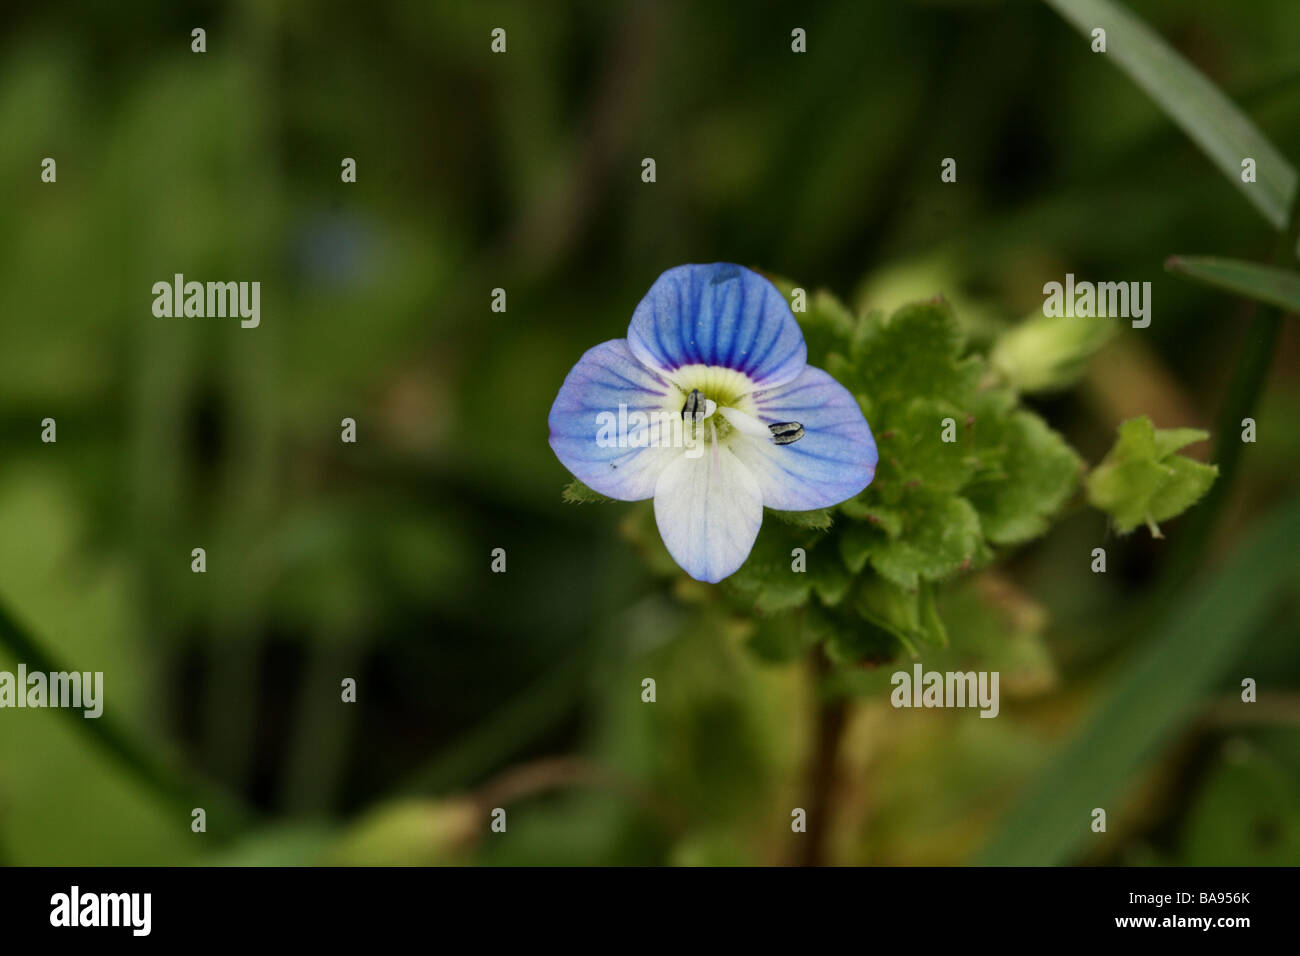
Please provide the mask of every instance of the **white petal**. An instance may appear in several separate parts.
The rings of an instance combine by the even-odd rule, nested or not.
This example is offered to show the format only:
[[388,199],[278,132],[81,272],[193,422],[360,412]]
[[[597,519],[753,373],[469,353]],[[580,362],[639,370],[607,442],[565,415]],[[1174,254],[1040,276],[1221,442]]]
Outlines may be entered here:
[[665,467],[656,485],[654,500],[657,524],[667,549],[679,565],[698,581],[716,582],[730,575],[742,565],[751,551],[761,523],[763,503],[757,480],[727,447],[720,447],[715,440],[699,458],[683,455]]

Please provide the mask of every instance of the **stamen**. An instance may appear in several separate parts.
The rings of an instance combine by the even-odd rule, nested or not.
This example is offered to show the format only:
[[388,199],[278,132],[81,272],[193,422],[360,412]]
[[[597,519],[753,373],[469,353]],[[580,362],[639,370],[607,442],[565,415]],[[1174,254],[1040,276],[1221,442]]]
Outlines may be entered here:
[[786,445],[797,441],[804,436],[805,430],[801,423],[795,422],[769,424],[773,442],[779,445]]
[[697,421],[697,416],[705,409],[705,399],[699,389],[693,389],[688,396],[682,410],[682,419]]

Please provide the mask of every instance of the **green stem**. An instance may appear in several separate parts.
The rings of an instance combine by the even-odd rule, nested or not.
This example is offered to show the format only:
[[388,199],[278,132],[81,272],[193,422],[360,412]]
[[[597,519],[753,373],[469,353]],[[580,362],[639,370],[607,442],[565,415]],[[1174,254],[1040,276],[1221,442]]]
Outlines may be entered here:
[[812,650],[812,675],[815,711],[813,744],[808,771],[806,803],[807,829],[800,843],[796,861],[802,866],[822,866],[826,861],[830,818],[833,812],[839,754],[848,720],[848,704],[842,696],[826,699],[824,683],[831,668],[820,645]]

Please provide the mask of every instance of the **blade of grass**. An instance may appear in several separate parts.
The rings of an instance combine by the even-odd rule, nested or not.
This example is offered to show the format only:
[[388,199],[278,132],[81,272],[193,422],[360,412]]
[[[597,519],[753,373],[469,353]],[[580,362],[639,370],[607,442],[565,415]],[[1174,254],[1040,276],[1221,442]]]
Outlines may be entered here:
[[[1102,56],[1110,58],[1172,118],[1276,229],[1284,231],[1297,180],[1296,171],[1286,158],[1230,99],[1145,23],[1111,0],[1044,0],[1087,38],[1096,27],[1106,29],[1107,50]],[[1256,161],[1256,182],[1246,183],[1241,180],[1242,160],[1248,157]]]
[[1167,270],[1223,290],[1245,296],[1277,307],[1288,313],[1300,313],[1300,273],[1246,261],[1210,256],[1171,256],[1165,262]]
[[[1166,563],[1155,586],[1149,607],[1159,620],[1203,558],[1223,506],[1232,488],[1247,444],[1239,440],[1241,422],[1252,415],[1267,381],[1282,323],[1282,312],[1271,304],[1255,307],[1243,339],[1243,347],[1217,419],[1215,449],[1212,459],[1220,469],[1219,478],[1198,508],[1194,509],[1180,532],[1174,552]],[[1289,266],[1295,261],[1292,252],[1300,243],[1300,191],[1296,192],[1288,215],[1288,229],[1277,241],[1271,260]]]
[[1014,806],[977,862],[988,865],[1050,865],[1072,861],[1090,836],[1090,812],[1096,806],[1115,811],[1115,803],[1162,747],[1194,718],[1213,686],[1267,614],[1277,596],[1300,577],[1300,568],[1294,560],[1294,542],[1300,535],[1300,500],[1300,496],[1263,521],[1203,587],[1194,588],[1152,644],[1140,650],[1080,733],[1050,762],[1025,796]]
[[[66,715],[74,725],[120,765],[136,780],[176,807],[181,814],[179,825],[188,823],[190,809],[204,807],[212,817],[219,815],[227,822],[222,828],[233,830],[248,822],[246,811],[222,793],[204,788],[157,756],[107,710],[96,719],[85,719],[78,709],[60,708],[59,713]],[[71,671],[59,662],[0,604],[0,644],[32,672],[57,673]]]

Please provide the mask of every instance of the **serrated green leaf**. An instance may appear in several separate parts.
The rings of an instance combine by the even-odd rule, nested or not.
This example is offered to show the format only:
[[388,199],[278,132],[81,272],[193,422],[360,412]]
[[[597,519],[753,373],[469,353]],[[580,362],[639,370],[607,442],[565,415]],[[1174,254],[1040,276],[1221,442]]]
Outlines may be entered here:
[[1157,523],[1177,516],[1194,504],[1209,490],[1218,474],[1217,467],[1204,464],[1182,456],[1174,456],[1166,460],[1172,473],[1150,500],[1149,507],[1150,518]]
[[562,490],[562,499],[569,503],[606,503],[616,500],[598,493],[575,478]]
[[798,608],[808,603],[812,585],[811,581],[805,572],[792,571],[788,565],[783,569],[761,566],[742,574],[744,567],[726,580],[730,588],[746,597],[760,615],[770,615]]
[[886,505],[879,501],[877,492],[870,487],[866,491],[855,498],[842,503],[839,507],[849,517],[864,521],[884,532],[889,537],[897,537],[902,531],[904,519],[903,513],[896,508]]
[[[974,453],[974,440],[968,424],[968,410],[944,401],[922,396],[896,405],[890,410],[888,436],[879,440],[878,449],[887,459],[881,471],[881,485],[876,491],[883,492],[888,484],[920,486],[933,491],[957,491],[973,477],[981,463]],[[944,441],[945,433],[950,434],[954,441]]]
[[1154,429],[1153,449],[1157,459],[1163,459],[1191,444],[1207,440],[1210,436],[1209,432],[1201,429],[1189,428]]
[[[965,498],[918,489],[909,493],[906,500],[904,529],[896,539],[879,533],[860,543],[861,550],[874,569],[885,578],[905,589],[915,590],[921,580],[938,580],[960,569],[983,561],[987,556],[978,513]],[[850,555],[845,554],[846,562],[851,567]]]
[[919,396],[949,403],[959,408],[965,407],[973,396],[979,373],[978,359],[961,357],[964,342],[959,325],[946,301],[936,299],[903,306],[884,321],[869,318],[859,323],[851,348],[852,365],[843,373],[851,379],[845,383],[851,390],[867,399],[873,412],[892,403],[909,401]]
[[877,574],[868,573],[859,579],[854,588],[852,606],[861,618],[894,636],[911,655],[915,656],[917,646],[926,636],[926,631],[922,624],[919,591],[908,591]]
[[853,525],[843,530],[838,536],[838,545],[841,557],[849,570],[855,574],[859,573],[867,563],[872,549],[882,533],[867,525]]
[[1002,411],[1004,400],[987,393],[978,399],[973,430],[976,447],[986,462],[996,462],[997,474],[979,478],[964,490],[964,494],[979,513],[982,529],[988,540],[996,544],[1017,544],[1043,534],[1049,526],[1048,518],[1061,507],[1077,487],[1083,467],[1082,460],[1061,436],[1036,415],[1026,410]]
[[1300,273],[1250,262],[1216,257],[1173,256],[1166,260],[1166,268],[1170,271],[1223,290],[1245,296],[1277,307],[1288,313],[1300,314]]
[[1176,450],[1192,442],[1204,440],[1209,434],[1195,429],[1157,430],[1149,418],[1144,416],[1126,421],[1121,425],[1115,446],[1086,480],[1089,503],[1111,514],[1118,532],[1126,533],[1146,523],[1154,536],[1161,536],[1156,523],[1177,516],[1197,501],[1209,488],[1217,475],[1217,468],[1174,454]]
[[910,654],[915,652],[905,643],[909,638],[901,638],[889,629],[881,626],[849,609],[842,612],[812,605],[805,624],[823,641],[827,657],[835,663],[848,666],[881,664],[896,659],[901,647],[908,647]]
[[852,582],[852,578],[836,550],[830,546],[823,544],[808,556],[808,574],[813,590],[823,603],[830,606],[838,605],[845,596]]
[[807,603],[810,590],[810,582],[792,576],[788,578],[774,578],[758,591],[754,599],[755,610],[761,615],[768,615],[799,608]]

